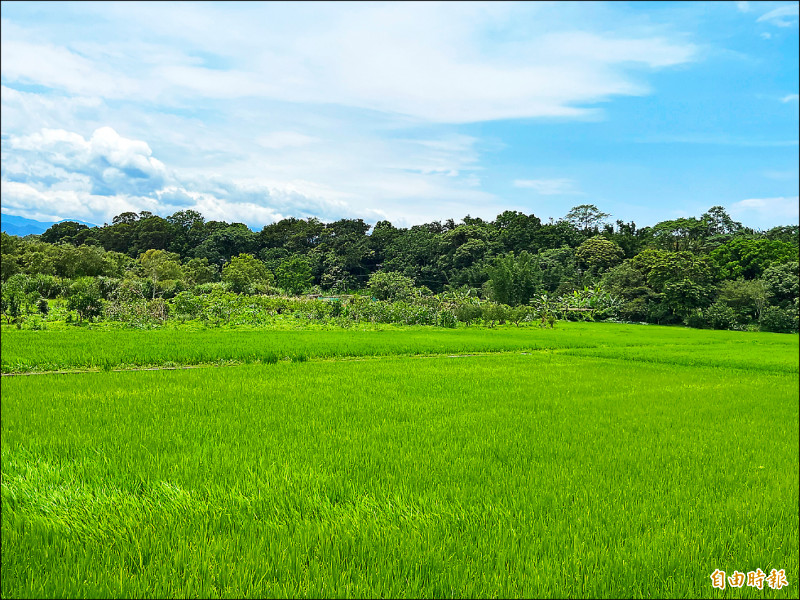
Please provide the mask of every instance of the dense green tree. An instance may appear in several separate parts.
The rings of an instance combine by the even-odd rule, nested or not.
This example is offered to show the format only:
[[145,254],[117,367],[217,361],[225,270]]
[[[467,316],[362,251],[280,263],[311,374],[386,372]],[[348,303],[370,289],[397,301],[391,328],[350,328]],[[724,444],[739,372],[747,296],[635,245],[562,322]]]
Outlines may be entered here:
[[85,319],[91,320],[101,315],[103,307],[100,290],[96,279],[91,277],[81,277],[73,282],[70,288],[67,300],[67,306],[68,310],[75,310],[81,322]]
[[228,264],[226,264],[222,270],[222,280],[229,284],[232,291],[239,293],[251,291],[252,287],[262,284],[267,285],[271,284],[273,280],[273,276],[267,269],[264,263],[251,255],[242,253],[237,256],[232,258]]
[[693,218],[680,218],[661,222],[650,228],[650,233],[656,245],[662,249],[669,251],[696,251],[700,249],[708,231],[708,224],[702,220]]
[[192,285],[197,285],[210,283],[218,280],[218,271],[215,265],[210,264],[207,258],[194,258],[186,261],[183,266],[185,277]]
[[599,227],[610,214],[600,211],[594,204],[584,204],[573,207],[567,214],[564,219],[574,227],[580,230],[588,230]]
[[88,229],[88,226],[74,221],[63,221],[54,224],[42,234],[40,238],[43,242],[55,244],[63,241],[69,243],[74,243],[73,238],[82,230]]
[[181,279],[183,276],[183,272],[180,262],[180,258],[178,254],[156,249],[151,249],[142,254],[138,260],[141,266],[142,274],[152,283],[151,298],[155,298],[157,291],[159,282]]
[[578,230],[570,223],[566,221],[557,221],[559,222],[546,224],[535,230],[532,238],[531,245],[532,249],[539,251],[559,249],[563,247],[577,248],[587,237]]
[[495,259],[487,268],[488,281],[486,285],[490,297],[498,303],[511,305],[527,304],[542,288],[542,272],[536,258],[528,252],[524,251],[517,255],[510,253]]
[[274,249],[281,248],[292,254],[301,253],[306,253],[317,245],[324,226],[317,218],[310,218],[306,220],[293,218],[287,218],[264,227],[258,235],[258,247],[265,249]]
[[298,295],[308,290],[312,283],[313,277],[310,264],[307,259],[301,256],[294,256],[281,262],[275,271],[275,277],[277,285],[291,294]]
[[587,240],[576,249],[575,255],[579,265],[592,270],[593,272],[600,273],[622,262],[624,255],[624,251],[615,243],[601,236],[596,236]]
[[412,279],[397,272],[393,272],[379,271],[371,275],[368,281],[368,288],[373,297],[379,300],[405,300],[412,297],[414,289],[414,283]]
[[494,222],[494,226],[498,232],[497,238],[504,251],[508,252],[535,251],[539,250],[534,245],[536,231],[542,226],[540,219],[533,214],[529,215],[516,211],[506,211],[497,216]]
[[727,306],[734,310],[738,323],[745,324],[759,320],[762,311],[767,304],[767,288],[762,280],[748,280],[741,279],[724,281],[719,284],[717,292],[717,301]]
[[783,263],[798,261],[798,246],[790,243],[778,240],[771,240],[766,238],[736,237],[712,251],[710,255],[718,270],[720,278],[727,279],[735,279],[741,277],[748,279],[754,279],[759,277],[771,266]]
[[246,253],[253,253],[257,247],[258,235],[241,223],[221,226],[214,222],[210,222],[208,226],[214,232],[193,250],[193,257],[198,258],[206,258],[211,264],[221,265],[235,256]]
[[772,304],[787,309],[796,308],[800,294],[800,276],[798,272],[800,269],[800,264],[796,261],[774,265],[768,268],[764,271],[762,279],[768,301]]
[[537,256],[539,266],[542,272],[542,281],[545,291],[558,294],[565,292],[569,292],[582,286],[575,256],[575,251],[567,246],[545,250],[540,252]]
[[667,284],[690,280],[702,286],[711,283],[713,278],[711,265],[705,257],[698,256],[686,251],[675,252],[653,249],[647,249],[629,261],[632,266],[640,270],[645,276],[649,285],[657,292],[662,292]]

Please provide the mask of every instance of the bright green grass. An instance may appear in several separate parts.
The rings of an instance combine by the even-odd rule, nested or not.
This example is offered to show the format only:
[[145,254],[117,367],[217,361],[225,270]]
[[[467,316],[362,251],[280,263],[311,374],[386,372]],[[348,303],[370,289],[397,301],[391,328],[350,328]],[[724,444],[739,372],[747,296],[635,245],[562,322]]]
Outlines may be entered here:
[[[345,357],[566,349],[608,348],[614,354],[621,345],[631,347],[626,359],[637,356],[636,347],[646,348],[638,353],[646,359],[659,360],[665,348],[685,349],[688,363],[745,367],[768,364],[779,370],[796,372],[798,357],[798,337],[794,335],[697,330],[673,327],[560,322],[554,330],[533,326],[492,329],[476,328],[443,329],[424,327],[376,330],[320,330],[308,331],[236,330],[72,331],[20,331],[9,329],[2,332],[2,373],[78,369],[110,369],[134,367],[189,365],[238,362],[272,362],[286,358]],[[708,346],[701,355],[693,351],[696,345]]]
[[[462,357],[388,357],[380,360],[257,364],[215,369],[3,378],[2,435],[2,597],[402,596],[407,597],[798,597],[798,376],[785,359],[739,369],[707,366],[726,344],[698,341],[695,351],[680,337],[640,352],[634,343],[616,352],[596,342],[593,356],[548,352]],[[712,590],[709,575],[717,568],[730,572],[785,569],[790,586],[777,593],[770,589]],[[738,336],[787,359],[796,351],[796,336]],[[600,334],[597,326],[554,331],[558,335]],[[618,343],[651,328],[619,329]],[[656,353],[661,364],[642,360]]]

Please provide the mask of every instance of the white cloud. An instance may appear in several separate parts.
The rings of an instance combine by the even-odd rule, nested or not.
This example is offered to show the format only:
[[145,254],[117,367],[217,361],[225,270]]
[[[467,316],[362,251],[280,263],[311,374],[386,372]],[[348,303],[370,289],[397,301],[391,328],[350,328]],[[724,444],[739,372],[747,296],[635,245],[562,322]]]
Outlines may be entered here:
[[[137,45],[111,39],[94,43],[75,41],[62,45],[24,38],[24,30],[5,27],[1,70],[6,81],[38,84],[76,94],[113,99],[143,98],[178,106],[186,100],[256,98],[293,102],[330,103],[400,114],[435,122],[456,123],[527,117],[591,118],[597,111],[591,105],[618,95],[648,94],[648,88],[627,75],[632,63],[655,69],[691,62],[696,49],[690,44],[656,36],[585,32],[564,23],[565,31],[554,31],[540,15],[549,6],[420,3],[364,4],[326,6],[310,16],[307,4],[258,4],[251,9],[223,11],[212,5],[117,5],[98,8],[117,30],[145,25],[153,37],[168,23],[170,37]],[[528,22],[532,34],[509,44],[495,38],[492,52],[481,51],[493,29],[511,28]],[[189,52],[175,49],[182,36],[191,43],[226,57],[226,69],[210,67]]]
[[763,223],[785,222],[798,223],[800,209],[799,205],[800,199],[797,195],[789,197],[755,198],[742,200],[731,205],[730,212],[733,217],[746,222]]
[[103,195],[94,195],[86,191],[47,189],[41,190],[27,183],[2,180],[0,184],[0,192],[3,198],[3,209],[11,214],[18,214],[35,220],[54,221],[70,218],[76,218],[96,223],[98,215],[110,222],[112,216],[128,211],[152,210],[157,209],[156,203],[146,198],[132,198],[122,195],[107,196]]
[[757,19],[757,22],[767,22],[780,27],[788,27],[798,22],[798,17],[800,14],[800,5],[793,3],[778,7],[766,13]]
[[750,3],[747,1],[737,1],[736,3],[737,9],[741,12],[749,12],[750,8]]
[[796,94],[789,94],[780,99],[783,103],[794,102],[798,102],[799,99],[800,101],[800,95]]
[[97,62],[78,55],[66,48],[47,43],[34,43],[17,40],[4,40],[0,45],[0,68],[5,80],[37,84],[66,91],[72,94],[117,98],[135,94],[139,89],[138,83],[119,71],[109,73]]
[[519,180],[514,180],[514,186],[521,188],[528,188],[532,189],[537,193],[541,195],[576,195],[581,193],[575,187],[575,183],[572,179],[559,178],[555,179]]
[[318,141],[318,138],[300,133],[289,131],[279,131],[260,136],[255,140],[259,145],[265,148],[272,149],[280,149],[294,147],[299,147],[308,145]]

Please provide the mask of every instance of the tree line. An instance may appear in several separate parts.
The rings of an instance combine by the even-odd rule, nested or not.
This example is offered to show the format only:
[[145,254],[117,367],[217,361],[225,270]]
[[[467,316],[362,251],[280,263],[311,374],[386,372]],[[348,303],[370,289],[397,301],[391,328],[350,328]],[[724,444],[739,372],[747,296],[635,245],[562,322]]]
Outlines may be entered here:
[[[507,320],[502,313],[520,307],[558,310],[568,318],[611,317],[617,320],[733,329],[758,328],[774,331],[797,331],[798,295],[798,226],[784,226],[760,232],[733,220],[722,207],[713,207],[699,217],[679,218],[640,228],[633,222],[608,222],[609,215],[589,204],[574,207],[560,220],[543,223],[536,215],[507,210],[490,222],[469,216],[400,229],[383,220],[372,227],[361,219],[343,219],[326,224],[315,218],[287,218],[252,232],[245,224],[206,220],[198,211],[179,211],[165,218],[146,212],[121,214],[100,228],[69,221],[56,224],[39,236],[17,237],[2,233],[3,313],[9,323],[46,307],[48,300],[61,299],[74,308],[80,320],[125,312],[121,297],[158,306],[162,316],[175,311],[175,300],[218,294],[257,296],[337,295],[361,292],[380,302],[431,303],[430,298],[447,299],[448,311],[466,316],[473,306],[484,304],[489,313],[476,317],[492,323]],[[492,306],[508,308],[492,319]],[[594,310],[603,297],[603,311]]]

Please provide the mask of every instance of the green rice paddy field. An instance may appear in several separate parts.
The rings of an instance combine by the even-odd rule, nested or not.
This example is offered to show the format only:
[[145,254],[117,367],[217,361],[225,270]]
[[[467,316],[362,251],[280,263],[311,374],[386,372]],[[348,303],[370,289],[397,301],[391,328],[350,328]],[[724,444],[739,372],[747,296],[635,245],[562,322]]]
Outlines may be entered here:
[[[559,323],[555,330],[523,328],[437,330],[421,328],[374,331],[2,331],[2,385],[2,597],[798,597],[798,454],[798,336],[779,334],[707,331],[649,326]],[[712,589],[710,575],[717,569],[732,573],[783,568],[788,586]]]

